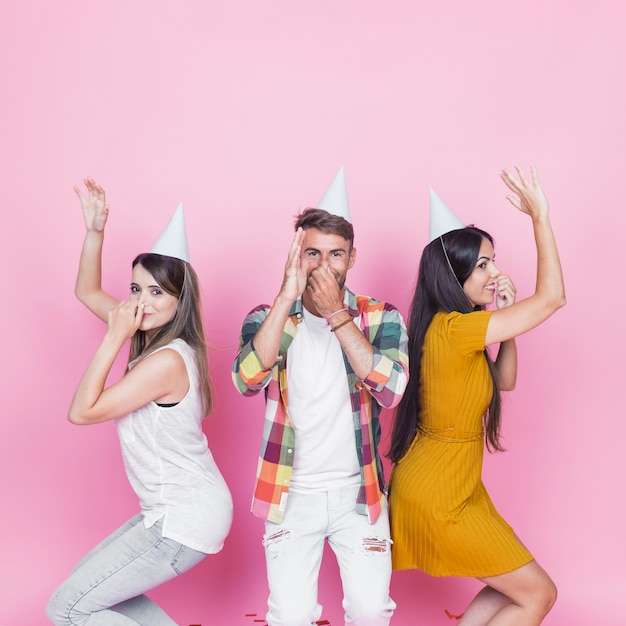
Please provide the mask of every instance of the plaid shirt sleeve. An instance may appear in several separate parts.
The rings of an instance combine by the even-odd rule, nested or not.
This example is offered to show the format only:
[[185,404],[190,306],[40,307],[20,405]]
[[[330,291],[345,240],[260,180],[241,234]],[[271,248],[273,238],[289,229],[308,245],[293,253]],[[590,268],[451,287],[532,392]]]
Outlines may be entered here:
[[358,295],[357,300],[358,312],[361,316],[361,330],[372,346],[374,351],[373,369],[362,382],[381,407],[391,408],[397,405],[403,394],[408,381],[408,338],[404,321],[397,309],[388,303],[380,302]]
[[253,338],[268,314],[270,308],[266,305],[260,305],[254,309],[246,316],[242,328],[239,351],[233,364],[232,373],[233,382],[238,391],[245,396],[255,395],[268,385],[271,377],[271,370],[265,370],[254,349]]
[[287,405],[287,377],[285,367],[285,359],[288,348],[296,333],[296,324],[301,315],[294,310],[294,318],[289,317],[286,322],[281,341],[278,358],[270,370],[265,370],[254,349],[254,337],[269,312],[269,306],[259,306],[249,313],[243,323],[239,352],[233,364],[232,373],[233,381],[237,389],[245,396],[256,395],[260,390],[265,389],[266,406],[261,447],[257,470],[257,478],[251,508],[253,514],[278,524],[283,518],[291,476],[295,449],[295,433],[288,416]]

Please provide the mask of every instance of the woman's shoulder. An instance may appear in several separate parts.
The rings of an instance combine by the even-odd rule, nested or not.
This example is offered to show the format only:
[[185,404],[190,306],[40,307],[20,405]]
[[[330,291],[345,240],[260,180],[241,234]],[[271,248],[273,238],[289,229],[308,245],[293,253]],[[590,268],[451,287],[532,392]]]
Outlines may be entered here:
[[447,312],[441,311],[435,314],[431,323],[439,325],[479,325],[487,323],[492,313],[490,310],[481,310],[465,313],[457,311]]
[[174,350],[179,353],[189,354],[193,354],[193,349],[184,339],[180,338],[176,338],[167,344],[158,349],[161,350],[165,350],[170,349]]
[[192,354],[191,350],[186,342],[179,340],[174,341],[158,348],[141,359],[139,363],[145,362],[150,363],[153,367],[156,366],[174,369],[178,367],[182,366],[186,363],[188,356]]
[[484,349],[484,341],[488,324],[492,311],[480,310],[467,313],[462,313],[457,311],[449,312],[439,312],[434,316],[429,330],[432,337],[437,336],[446,338],[451,344],[456,345],[462,352],[480,350]]
[[156,355],[161,353],[165,362],[167,359],[167,354],[172,359],[181,365],[184,364],[187,369],[195,369],[195,364],[194,349],[183,339],[178,338],[161,347],[152,354]]

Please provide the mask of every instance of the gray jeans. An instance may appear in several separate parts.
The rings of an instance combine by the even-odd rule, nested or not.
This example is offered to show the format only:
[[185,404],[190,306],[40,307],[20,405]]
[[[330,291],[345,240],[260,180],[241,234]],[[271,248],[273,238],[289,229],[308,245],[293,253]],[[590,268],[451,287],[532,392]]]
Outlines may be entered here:
[[143,518],[140,513],[108,537],[83,558],[53,595],[47,606],[47,616],[55,626],[81,625],[104,626],[177,626],[172,619],[143,593],[173,578],[189,569],[202,560],[207,555],[191,549],[179,543],[161,536],[162,522],[158,522],[148,529],[144,529]]

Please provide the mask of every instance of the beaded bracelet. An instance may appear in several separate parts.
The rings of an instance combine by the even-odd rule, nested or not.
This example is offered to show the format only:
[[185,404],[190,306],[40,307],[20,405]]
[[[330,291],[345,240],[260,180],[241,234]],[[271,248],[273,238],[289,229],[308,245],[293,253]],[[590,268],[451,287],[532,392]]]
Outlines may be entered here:
[[353,321],[352,318],[353,317],[350,317],[337,325],[333,327],[331,327],[331,332],[333,332],[333,333],[338,329],[347,324]]
[[330,314],[326,319],[327,324],[329,324],[331,318],[336,315],[346,310],[345,307],[344,307]]

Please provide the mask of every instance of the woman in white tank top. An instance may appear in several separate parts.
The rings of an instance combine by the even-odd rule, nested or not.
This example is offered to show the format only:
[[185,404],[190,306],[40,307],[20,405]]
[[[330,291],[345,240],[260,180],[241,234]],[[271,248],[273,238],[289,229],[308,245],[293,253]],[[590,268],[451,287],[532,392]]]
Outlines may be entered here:
[[[108,324],[108,330],[79,383],[69,410],[69,420],[76,424],[92,424],[116,419],[126,472],[140,503],[141,512],[93,549],[77,566],[49,600],[47,616],[55,625],[83,624],[121,626],[144,624],[171,626],[176,623],[143,593],[189,569],[209,554],[220,551],[233,519],[231,495],[214,461],[202,430],[202,419],[211,411],[211,394],[205,341],[201,316],[197,276],[188,261],[184,228],[178,233],[182,246],[161,243],[170,236],[165,231],[151,252],[134,259],[129,299],[120,302],[101,289],[101,253],[108,212],[104,191],[92,178],[85,179],[88,195],[74,188],[81,202],[87,230],[82,250],[75,294],[94,313]],[[106,377],[126,340],[131,339],[129,368],[121,380],[105,389]]]

